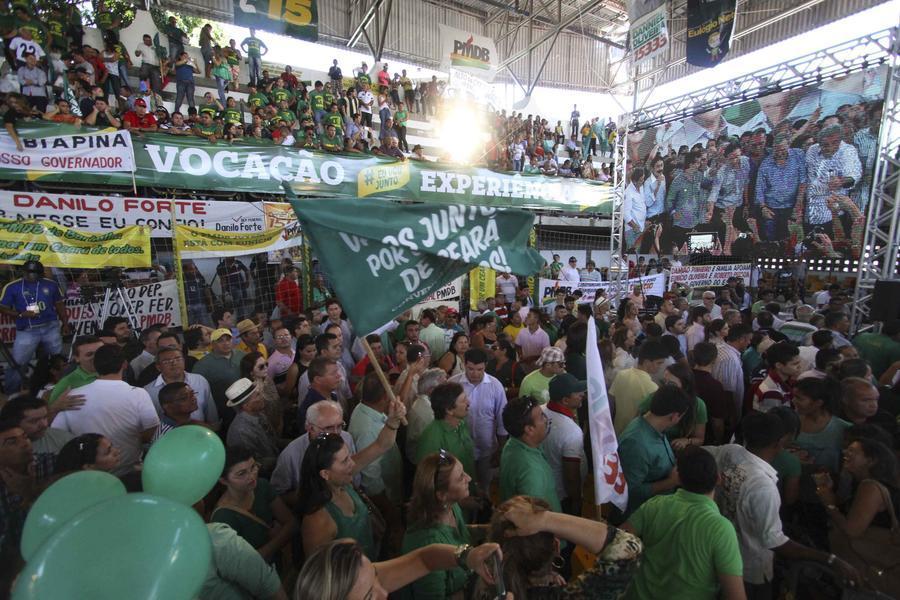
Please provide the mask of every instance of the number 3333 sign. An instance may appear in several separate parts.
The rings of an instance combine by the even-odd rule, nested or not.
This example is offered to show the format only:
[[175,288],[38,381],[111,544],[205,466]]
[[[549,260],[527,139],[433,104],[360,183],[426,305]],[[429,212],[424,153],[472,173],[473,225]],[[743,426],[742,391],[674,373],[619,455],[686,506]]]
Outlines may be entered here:
[[233,0],[234,24],[241,26],[258,29],[309,41],[317,41],[318,29],[317,0]]

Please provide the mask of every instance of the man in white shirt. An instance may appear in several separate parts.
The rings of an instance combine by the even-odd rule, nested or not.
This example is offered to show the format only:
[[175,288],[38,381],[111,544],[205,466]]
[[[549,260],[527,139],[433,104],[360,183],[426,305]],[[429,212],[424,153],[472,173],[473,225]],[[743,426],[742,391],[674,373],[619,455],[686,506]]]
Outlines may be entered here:
[[150,442],[159,427],[159,417],[147,392],[140,388],[133,387],[121,380],[128,365],[120,348],[115,345],[104,345],[95,352],[94,363],[98,376],[95,381],[79,388],[78,392],[84,399],[85,403],[79,410],[60,412],[52,423],[53,428],[63,429],[77,436],[88,433],[98,433],[106,437],[121,454],[120,464],[111,472],[118,476],[127,474],[140,464],[142,445]]
[[809,548],[792,540],[784,533],[779,515],[781,500],[777,485],[778,475],[771,462],[784,448],[785,427],[780,418],[772,414],[752,413],[742,419],[744,447],[733,444],[703,447],[715,457],[720,474],[720,482],[716,496],[721,513],[733,523],[737,533],[744,565],[744,580],[748,599],[772,598],[773,561],[775,553],[788,560],[805,560],[823,563],[833,568],[839,577],[858,584],[860,575],[851,565],[831,554]]
[[643,168],[637,167],[631,172],[630,183],[626,188],[622,211],[625,232],[626,250],[634,247],[638,237],[642,234],[645,228],[647,215],[647,205],[642,190],[645,177],[645,172]]
[[484,350],[473,348],[466,352],[464,358],[464,372],[451,377],[449,381],[461,384],[469,400],[468,423],[475,447],[476,475],[477,482],[481,489],[486,490],[490,489],[492,460],[502,447],[508,436],[503,424],[502,413],[507,404],[506,395],[502,385],[497,379],[485,372],[488,356]]
[[577,257],[571,256],[568,261],[568,265],[563,267],[560,271],[559,276],[559,280],[573,282],[577,284],[580,282],[580,274],[577,267]]
[[518,281],[515,275],[503,272],[499,274],[496,280],[496,289],[497,293],[502,293],[506,298],[510,300],[516,297],[516,293],[518,289]]
[[579,381],[570,373],[561,373],[550,381],[549,390],[550,401],[544,409],[552,425],[549,429],[547,436],[542,443],[543,451],[554,477],[557,493],[565,513],[577,516],[581,515],[583,483],[587,473],[587,462],[584,450],[583,432],[577,421],[577,413],[585,399],[586,381]]
[[362,90],[357,93],[357,98],[359,101],[359,107],[361,118],[361,123],[365,130],[365,137],[368,137],[368,134],[372,127],[372,107],[375,101],[375,97],[371,91],[368,83],[362,83]]
[[520,362],[527,371],[532,370],[535,362],[539,359],[543,349],[550,346],[550,341],[547,332],[542,329],[540,325],[542,319],[540,309],[534,308],[529,309],[525,322],[525,327],[517,335],[514,341],[518,354]]
[[710,290],[703,292],[702,299],[703,305],[709,310],[710,316],[710,320],[713,320],[722,318],[722,311],[720,306],[715,303],[716,297],[716,293]]
[[752,332],[744,325],[740,324],[730,328],[725,338],[725,342],[717,345],[718,354],[712,370],[712,375],[721,383],[724,390],[731,393],[733,402],[731,408],[733,421],[737,421],[742,412],[745,389],[743,368],[741,358],[742,354],[749,346],[752,339]]
[[183,382],[189,386],[195,394],[197,402],[197,409],[190,414],[191,420],[203,422],[213,430],[218,430],[220,425],[219,415],[207,380],[200,374],[191,373],[186,371],[184,357],[179,348],[165,347],[158,351],[155,358],[157,368],[160,374],[156,379],[144,387],[153,403],[158,415],[162,416],[162,408],[159,401],[160,390],[167,384],[175,382]]
[[690,324],[685,333],[685,338],[688,351],[691,351],[697,343],[704,341],[705,337],[705,327],[710,321],[709,310],[704,306],[696,306],[691,308],[689,315],[689,320]]
[[138,45],[135,51],[135,55],[141,59],[139,74],[141,80],[150,80],[150,86],[155,94],[161,94],[162,90],[162,85],[160,69],[160,60],[157,54],[157,49],[153,44],[152,37],[148,34],[142,35],[142,43]]

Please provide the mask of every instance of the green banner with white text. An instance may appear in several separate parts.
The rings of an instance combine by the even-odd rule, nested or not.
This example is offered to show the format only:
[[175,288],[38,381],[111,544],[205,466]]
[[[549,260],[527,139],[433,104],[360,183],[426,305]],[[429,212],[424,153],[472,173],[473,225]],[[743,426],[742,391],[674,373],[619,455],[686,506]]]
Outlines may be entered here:
[[[492,171],[488,169],[422,161],[402,161],[360,153],[334,154],[260,143],[212,144],[192,136],[175,136],[164,134],[146,134],[132,137],[136,165],[135,180],[137,185],[166,188],[283,194],[285,182],[297,196],[358,198],[366,197],[512,208],[557,209],[573,212],[588,211],[594,214],[611,214],[613,192],[609,185],[575,179]],[[0,179],[131,186],[131,173],[110,173],[29,171],[3,161],[0,156]],[[80,131],[75,127],[46,123],[24,123],[16,125],[20,137],[47,137]]]
[[313,42],[317,41],[318,35],[318,25],[317,0],[233,0],[234,23],[240,26],[258,29],[295,38]]

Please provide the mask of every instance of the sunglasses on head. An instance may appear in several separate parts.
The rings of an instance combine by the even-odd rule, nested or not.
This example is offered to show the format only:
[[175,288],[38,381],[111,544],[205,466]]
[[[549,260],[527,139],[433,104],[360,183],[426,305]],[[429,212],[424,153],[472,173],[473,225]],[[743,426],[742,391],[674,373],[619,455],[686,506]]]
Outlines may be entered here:
[[434,476],[433,487],[436,494],[437,491],[438,479],[442,466],[453,464],[453,457],[449,452],[442,448],[438,451],[438,462]]

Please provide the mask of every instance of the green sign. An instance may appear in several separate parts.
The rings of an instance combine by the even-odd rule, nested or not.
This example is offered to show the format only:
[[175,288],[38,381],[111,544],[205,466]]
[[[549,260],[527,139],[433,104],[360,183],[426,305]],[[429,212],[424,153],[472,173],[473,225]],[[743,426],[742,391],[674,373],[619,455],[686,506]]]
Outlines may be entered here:
[[233,0],[234,23],[240,26],[259,29],[287,36],[309,41],[316,41],[318,36],[318,23],[317,4],[316,0]]
[[479,266],[501,271],[526,275],[538,271],[544,262],[541,254],[527,246],[534,216],[526,211],[450,204],[446,205],[402,204],[376,199],[337,199],[327,203],[292,199],[291,203],[306,234],[357,332],[371,332],[422,300],[447,283]]
[[[279,194],[284,193],[283,183],[287,183],[298,196],[358,198],[368,197],[500,207],[550,209],[610,214],[613,195],[612,186],[578,179],[543,177],[423,161],[404,161],[364,154],[334,154],[268,144],[211,144],[197,137],[160,134],[132,136],[136,168],[135,179],[138,186]],[[131,186],[131,173],[106,173],[59,171],[32,172],[0,160],[0,179],[11,179],[86,184]],[[17,125],[18,134],[24,139],[77,133],[79,129],[69,126],[45,123],[26,123]]]

